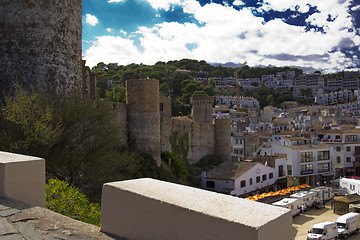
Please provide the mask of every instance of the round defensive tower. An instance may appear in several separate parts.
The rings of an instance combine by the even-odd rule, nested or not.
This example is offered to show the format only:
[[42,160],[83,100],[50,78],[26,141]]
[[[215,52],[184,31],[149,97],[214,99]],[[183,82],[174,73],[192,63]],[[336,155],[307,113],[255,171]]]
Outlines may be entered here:
[[192,113],[193,119],[194,121],[199,122],[212,123],[212,108],[214,100],[214,98],[210,96],[194,96],[189,100],[191,101],[192,109]]
[[0,83],[0,88],[1,94],[9,94],[13,89],[13,83],[17,81],[26,89],[30,89],[36,87],[48,91],[55,91],[59,92],[71,90],[81,84],[82,64],[82,26],[81,22],[82,14],[82,0],[3,0],[0,4],[0,12],[1,16],[0,27],[0,70],[1,74]]
[[129,143],[136,151],[152,155],[159,166],[161,163],[161,155],[160,132],[160,108],[159,85],[158,79],[135,79],[126,81],[127,94],[126,98],[127,106]]
[[220,156],[225,160],[230,160],[231,156],[231,124],[230,119],[215,119],[215,153]]

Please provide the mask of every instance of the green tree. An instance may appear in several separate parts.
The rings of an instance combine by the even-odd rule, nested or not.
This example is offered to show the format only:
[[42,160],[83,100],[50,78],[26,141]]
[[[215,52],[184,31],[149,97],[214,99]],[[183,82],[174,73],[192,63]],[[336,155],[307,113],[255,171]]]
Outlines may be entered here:
[[7,131],[3,131],[1,139],[2,143],[2,148],[6,148],[10,151],[15,152],[33,155],[40,153],[41,155],[45,155],[58,139],[61,135],[63,131],[63,127],[58,116],[55,116],[54,112],[46,98],[42,97],[37,93],[27,94],[16,82],[15,87],[15,92],[13,97],[5,97],[5,105],[1,108],[2,118],[6,121],[5,123]]
[[275,105],[274,100],[274,98],[272,94],[269,94],[267,97],[267,104],[273,106]]
[[111,100],[109,101],[124,103],[126,102],[126,89],[117,85],[117,86],[114,87],[112,91],[110,91],[106,90],[105,96],[106,94],[106,99]]
[[311,97],[312,95],[312,89],[308,87],[304,88],[301,88],[300,90],[300,94],[306,98],[307,99]]

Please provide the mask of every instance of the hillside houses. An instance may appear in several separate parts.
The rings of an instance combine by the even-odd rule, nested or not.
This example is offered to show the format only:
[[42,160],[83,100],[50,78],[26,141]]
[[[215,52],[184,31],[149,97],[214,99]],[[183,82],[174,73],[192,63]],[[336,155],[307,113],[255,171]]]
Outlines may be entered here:
[[[291,185],[296,184],[308,184],[312,186],[330,184],[334,178],[341,176],[348,176],[360,174],[360,129],[356,128],[358,118],[349,115],[337,108],[328,106],[311,106],[295,107],[287,109],[280,109],[269,106],[255,114],[235,112],[227,108],[218,108],[218,113],[214,114],[214,118],[222,114],[232,119],[231,157],[233,161],[231,167],[238,170],[242,166],[242,170],[233,176],[225,175],[221,177],[215,174],[217,167],[213,171],[206,173],[205,181],[211,181],[215,184],[212,190],[219,191],[227,190],[227,192],[236,195],[244,195],[261,192],[270,186],[275,188],[280,183]],[[251,177],[251,169],[256,165],[268,174],[273,171],[275,184],[267,179],[265,184],[256,185],[256,173]],[[268,161],[256,162],[255,158],[281,158],[281,164],[272,164]],[[230,185],[225,186],[226,180]],[[269,168],[273,168],[271,172]]]

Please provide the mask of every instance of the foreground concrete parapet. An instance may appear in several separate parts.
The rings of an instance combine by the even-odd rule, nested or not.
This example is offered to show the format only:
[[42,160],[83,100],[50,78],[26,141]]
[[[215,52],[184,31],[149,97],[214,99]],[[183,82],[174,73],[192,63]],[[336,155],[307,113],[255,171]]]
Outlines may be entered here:
[[227,195],[176,184],[150,179],[138,179],[104,184],[102,192],[101,223],[101,230],[119,237],[134,240],[178,239],[195,240],[203,239],[212,240],[230,239],[287,240],[292,239],[292,216],[289,210]]
[[45,160],[40,158],[4,152],[0,152],[0,197],[5,197],[10,198],[35,206],[45,207]]

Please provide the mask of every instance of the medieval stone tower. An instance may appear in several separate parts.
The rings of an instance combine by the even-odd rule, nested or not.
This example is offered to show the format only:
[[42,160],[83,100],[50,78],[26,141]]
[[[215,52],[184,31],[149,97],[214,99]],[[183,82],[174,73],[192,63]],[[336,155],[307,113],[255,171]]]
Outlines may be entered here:
[[61,92],[73,89],[81,84],[82,70],[82,64],[81,60],[82,54],[82,27],[81,23],[82,13],[82,0],[2,0],[0,3],[0,13],[1,17],[0,26],[0,70],[1,74],[0,83],[0,92],[6,94],[10,93],[13,87],[13,82],[18,81],[24,88],[29,89],[34,86],[48,91],[54,91]]
[[193,96],[195,97],[191,97],[192,112],[193,120],[197,122],[212,123],[212,106],[214,101],[214,97],[204,96]]
[[152,79],[135,79],[126,81],[127,94],[126,98],[127,108],[127,113],[128,131],[129,143],[136,151],[146,153],[152,155],[159,166],[161,163],[161,154],[160,131],[160,107],[159,84],[158,80]]
[[222,158],[226,160],[230,160],[231,146],[231,124],[230,119],[216,119],[214,120],[215,124],[215,153],[222,157]]

